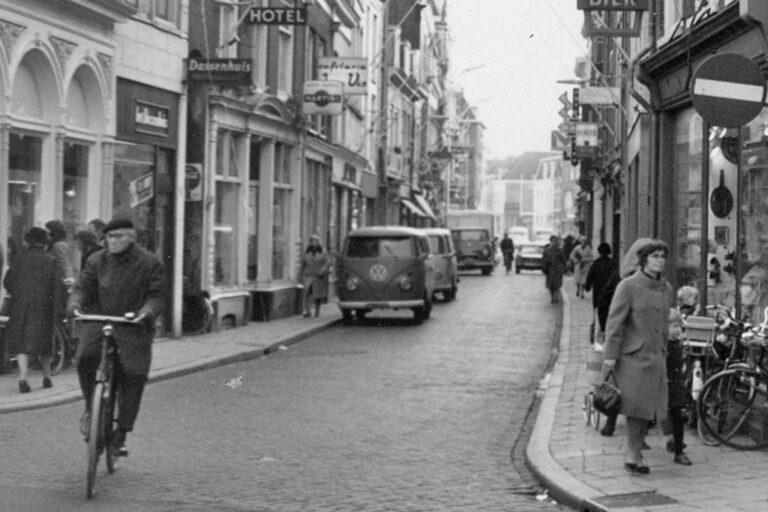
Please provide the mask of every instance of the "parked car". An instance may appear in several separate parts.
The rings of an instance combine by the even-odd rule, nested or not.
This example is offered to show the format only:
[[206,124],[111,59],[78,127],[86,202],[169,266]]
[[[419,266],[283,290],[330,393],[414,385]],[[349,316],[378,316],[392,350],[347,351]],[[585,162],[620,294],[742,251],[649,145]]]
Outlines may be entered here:
[[363,319],[367,313],[375,309],[413,309],[415,322],[420,323],[430,316],[435,283],[435,274],[430,255],[429,241],[426,233],[420,229],[398,226],[378,226],[361,228],[353,231],[347,236],[339,259],[337,284],[338,304],[345,324],[351,323],[354,313],[358,319]]
[[424,228],[423,230],[428,236],[430,248],[430,257],[434,269],[435,281],[434,292],[442,294],[444,300],[448,301],[455,300],[459,278],[458,273],[457,256],[450,230],[442,228]]
[[523,244],[529,241],[529,232],[527,227],[520,226],[509,227],[508,232],[509,236],[513,241],[516,246]]
[[543,254],[546,243],[544,242],[528,242],[516,247],[515,256],[515,272],[519,274],[522,269],[531,270],[539,270],[543,271]]

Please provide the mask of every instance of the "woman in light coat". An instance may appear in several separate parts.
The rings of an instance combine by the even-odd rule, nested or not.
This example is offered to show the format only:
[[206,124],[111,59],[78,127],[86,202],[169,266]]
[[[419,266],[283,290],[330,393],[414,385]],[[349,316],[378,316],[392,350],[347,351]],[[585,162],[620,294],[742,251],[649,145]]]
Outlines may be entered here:
[[627,416],[627,442],[625,452],[625,469],[634,474],[648,474],[650,469],[643,464],[641,449],[644,443],[649,420],[666,418],[667,406],[667,386],[666,363],[669,308],[673,306],[673,292],[671,286],[662,276],[669,247],[661,240],[650,240],[637,250],[639,270],[619,283],[611,303],[607,324],[603,373],[613,371],[622,396],[620,414]]
[[581,243],[575,247],[569,256],[569,260],[573,264],[574,272],[574,279],[577,289],[576,293],[577,297],[584,297],[586,281],[589,270],[594,259],[591,246],[586,237],[581,236],[579,242]]
[[320,307],[323,301],[327,299],[327,279],[330,267],[330,259],[320,244],[320,238],[316,235],[311,235],[309,245],[302,258],[301,267],[301,275],[303,287],[304,299],[304,317],[309,317],[312,299],[314,299],[315,307],[315,317],[319,316]]

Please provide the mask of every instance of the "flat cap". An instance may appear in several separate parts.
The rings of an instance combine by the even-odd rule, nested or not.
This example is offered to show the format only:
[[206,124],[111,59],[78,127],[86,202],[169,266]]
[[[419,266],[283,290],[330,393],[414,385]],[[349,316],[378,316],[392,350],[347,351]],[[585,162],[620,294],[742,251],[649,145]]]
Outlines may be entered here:
[[134,229],[134,224],[130,219],[126,218],[115,218],[110,221],[106,226],[103,231],[105,234],[111,231],[121,229]]

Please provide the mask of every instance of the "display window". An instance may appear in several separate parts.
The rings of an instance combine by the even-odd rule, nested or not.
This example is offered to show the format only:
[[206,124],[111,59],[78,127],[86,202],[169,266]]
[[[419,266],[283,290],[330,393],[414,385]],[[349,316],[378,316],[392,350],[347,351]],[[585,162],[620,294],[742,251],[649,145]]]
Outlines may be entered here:
[[43,138],[38,136],[18,133],[11,133],[9,139],[9,146],[8,161],[9,165],[8,198],[9,213],[8,224],[8,244],[9,260],[21,249],[24,235],[30,228],[37,225],[36,220],[41,218],[41,174]]

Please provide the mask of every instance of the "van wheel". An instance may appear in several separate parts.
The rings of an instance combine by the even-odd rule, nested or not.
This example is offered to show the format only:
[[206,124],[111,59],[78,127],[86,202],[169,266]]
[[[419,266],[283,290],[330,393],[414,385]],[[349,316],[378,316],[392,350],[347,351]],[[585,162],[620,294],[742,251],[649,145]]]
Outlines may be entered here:
[[367,310],[363,309],[359,309],[355,311],[355,314],[358,320],[364,320],[365,317],[368,312]]
[[493,269],[492,267],[483,267],[481,271],[483,276],[487,276],[490,275]]
[[347,309],[343,309],[342,312],[342,321],[344,325],[350,325],[352,322],[352,310]]
[[432,302],[431,298],[425,297],[424,315],[424,319],[426,319],[430,318],[431,313],[432,309]]
[[450,290],[444,292],[444,300],[447,301],[451,301],[455,299],[456,298],[457,288],[456,284],[454,283],[451,288]]

